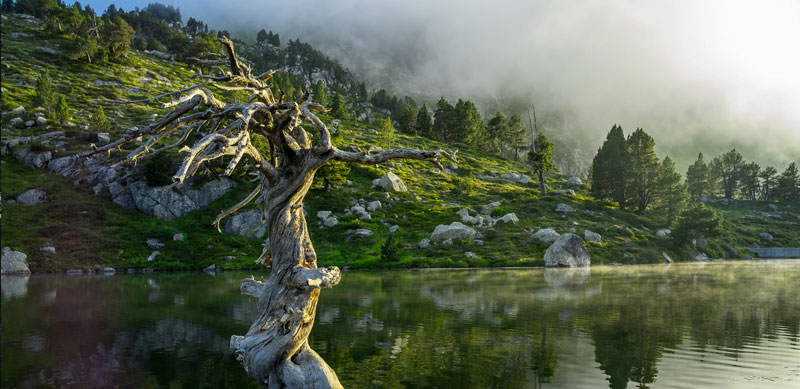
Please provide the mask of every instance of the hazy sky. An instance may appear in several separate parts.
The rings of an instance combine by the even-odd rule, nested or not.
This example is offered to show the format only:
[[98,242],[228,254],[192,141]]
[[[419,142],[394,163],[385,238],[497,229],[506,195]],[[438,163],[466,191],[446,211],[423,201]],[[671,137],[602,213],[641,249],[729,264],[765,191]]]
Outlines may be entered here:
[[[627,133],[640,126],[656,138],[659,154],[668,153],[685,164],[702,150],[709,157],[736,146],[746,157],[783,167],[791,160],[800,161],[800,1],[790,0],[596,0],[495,0],[432,1],[428,0],[299,0],[292,1],[234,0],[223,2],[177,0],[162,2],[180,7],[185,21],[190,15],[243,37],[253,37],[259,28],[273,29],[285,40],[299,36],[373,82],[416,94],[442,95],[488,101],[496,97],[514,97],[535,102],[538,110],[556,112],[567,117],[568,130],[596,149],[613,123],[622,124]],[[116,1],[116,5],[127,10],[147,2]],[[110,2],[90,1],[99,12]]]

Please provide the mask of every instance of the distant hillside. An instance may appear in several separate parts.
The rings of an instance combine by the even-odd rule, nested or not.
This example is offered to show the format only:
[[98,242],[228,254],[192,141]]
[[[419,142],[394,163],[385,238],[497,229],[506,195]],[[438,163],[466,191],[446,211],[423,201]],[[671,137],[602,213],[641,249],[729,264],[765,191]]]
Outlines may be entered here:
[[[58,271],[109,266],[119,269],[201,269],[213,264],[220,268],[252,268],[264,241],[258,214],[246,209],[228,219],[221,234],[208,225],[220,211],[234,204],[253,188],[246,175],[236,172],[227,180],[217,178],[222,167],[216,165],[186,186],[161,192],[157,185],[172,174],[180,157],[177,153],[143,161],[139,166],[116,169],[105,158],[74,162],[69,156],[119,136],[132,127],[146,125],[166,111],[157,101],[128,104],[100,103],[100,99],[140,99],[183,88],[196,82],[197,69],[152,53],[132,50],[126,59],[99,64],[63,59],[68,40],[45,33],[41,21],[29,16],[2,15],[2,173],[0,181],[3,202],[1,236],[3,245],[26,253],[33,271]],[[321,266],[384,267],[540,266],[549,243],[536,237],[546,237],[549,227],[557,234],[574,233],[584,239],[600,234],[599,242],[586,242],[593,264],[665,262],[662,252],[676,260],[689,260],[701,253],[711,258],[738,258],[748,256],[747,247],[800,247],[800,201],[776,205],[758,201],[709,201],[709,205],[723,216],[723,235],[686,247],[656,233],[669,226],[661,213],[650,212],[640,215],[618,209],[613,203],[590,198],[583,184],[557,174],[547,175],[548,195],[539,197],[533,174],[526,165],[464,144],[448,144],[396,132],[393,141],[380,132],[376,120],[384,119],[387,113],[369,105],[360,106],[374,122],[321,117],[334,128],[334,143],[344,148],[401,147],[459,149],[460,163],[440,172],[429,164],[409,160],[373,167],[351,166],[342,185],[327,192],[322,186],[324,177],[318,176],[320,188],[310,191],[305,210]],[[64,96],[73,118],[62,126],[35,103],[37,79],[47,70],[56,93]],[[465,239],[430,241],[435,228],[460,221],[477,233]],[[391,171],[403,181],[409,191],[393,192],[373,183]],[[93,129],[100,105],[111,125],[107,133]],[[158,205],[180,200],[185,214],[163,214]],[[24,205],[31,195],[19,197],[31,189],[43,190],[43,203]],[[397,246],[392,258],[381,260],[381,253],[390,235]],[[325,76],[344,87],[352,86],[352,79],[332,73]],[[304,77],[314,78],[316,67],[299,65]],[[236,91],[217,91],[226,99],[237,99]],[[124,155],[126,151],[112,152],[112,158]],[[208,201],[206,208],[194,206]]]

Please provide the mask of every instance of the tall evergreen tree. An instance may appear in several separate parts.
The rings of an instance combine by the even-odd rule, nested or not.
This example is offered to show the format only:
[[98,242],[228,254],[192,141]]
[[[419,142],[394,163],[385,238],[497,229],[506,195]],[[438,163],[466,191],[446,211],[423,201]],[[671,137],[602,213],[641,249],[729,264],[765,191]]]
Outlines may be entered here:
[[314,85],[313,92],[313,100],[318,103],[323,105],[327,105],[328,101],[327,102],[327,97],[325,87],[321,79]]
[[629,181],[628,190],[634,202],[637,209],[637,213],[643,214],[652,200],[653,191],[658,173],[658,169],[659,163],[654,151],[655,141],[643,129],[639,128],[629,136],[627,141],[631,173]]
[[709,185],[708,180],[709,170],[703,159],[703,153],[701,152],[694,164],[689,166],[686,176],[689,194],[695,199],[699,199],[709,194]]
[[501,112],[497,112],[495,116],[490,119],[487,123],[487,136],[488,140],[486,143],[487,151],[501,153],[502,151],[502,140],[506,138],[507,130],[505,119]]
[[448,142],[458,142],[470,145],[476,145],[483,135],[484,129],[483,121],[477,109],[471,101],[459,99],[453,108],[449,117],[448,124],[449,134]]
[[786,201],[800,199],[800,175],[796,163],[792,162],[783,173],[779,177],[776,189],[776,197]]
[[430,115],[427,108],[426,104],[423,104],[418,113],[416,123],[416,133],[420,136],[431,138],[433,137],[433,128]]
[[262,30],[258,31],[256,39],[257,43],[261,44],[266,42],[268,37],[267,33],[264,29],[260,29]]
[[349,112],[347,108],[341,95],[337,92],[335,92],[334,97],[332,104],[331,116],[335,118],[345,120],[349,120],[350,118]]
[[507,141],[510,147],[514,152],[514,158],[517,162],[519,159],[519,150],[525,146],[525,129],[522,124],[520,117],[515,114],[509,118],[507,130]]
[[94,132],[107,132],[110,130],[111,126],[105,115],[104,110],[102,106],[98,106],[94,114],[91,116],[89,124],[89,129]]
[[777,170],[772,166],[768,166],[759,173],[759,177],[761,181],[761,199],[765,201],[771,201],[773,196],[772,195],[776,184],[777,176]]
[[679,242],[683,244],[688,244],[701,237],[709,238],[720,234],[722,230],[722,219],[714,210],[703,203],[695,203],[681,212],[672,235]]
[[739,186],[740,195],[743,199],[750,200],[756,200],[758,194],[760,190],[759,174],[761,169],[757,162],[743,163],[740,173]]
[[127,57],[127,53],[130,48],[130,44],[135,35],[135,31],[120,15],[115,15],[104,19],[101,37],[104,47],[108,50],[109,58]]
[[528,161],[538,178],[540,195],[543,196],[546,194],[546,190],[544,180],[544,173],[557,169],[553,161],[553,153],[554,145],[546,136],[543,132],[540,132],[534,140],[534,148],[528,153]]
[[434,113],[433,133],[435,141],[450,142],[450,135],[452,124],[452,119],[454,108],[443,96],[437,103]]
[[732,199],[738,186],[739,181],[741,177],[741,173],[744,163],[742,155],[735,148],[720,157],[720,161],[717,166],[718,172],[721,182],[723,192],[725,199]]
[[682,182],[682,177],[675,169],[675,165],[668,155],[666,156],[659,167],[654,192],[654,201],[657,207],[666,213],[668,223],[671,224],[679,213],[685,206],[688,199],[687,185]]
[[55,105],[55,96],[52,83],[48,71],[46,70],[38,77],[34,101],[38,105],[46,109],[49,115],[50,114]]
[[593,160],[591,177],[592,195],[597,198],[607,198],[612,200],[618,202],[621,209],[625,209],[627,205],[626,202],[628,194],[626,190],[630,174],[630,160],[627,143],[621,126],[614,125],[608,135],[606,139]]
[[404,133],[412,135],[419,135],[417,132],[418,129],[417,124],[417,119],[420,111],[415,106],[411,105],[406,105],[403,113],[399,120],[399,130]]

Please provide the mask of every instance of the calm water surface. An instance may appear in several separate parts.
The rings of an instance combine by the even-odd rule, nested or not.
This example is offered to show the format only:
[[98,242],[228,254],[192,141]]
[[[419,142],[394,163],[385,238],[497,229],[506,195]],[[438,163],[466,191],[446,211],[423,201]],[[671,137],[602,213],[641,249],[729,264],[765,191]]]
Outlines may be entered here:
[[[800,388],[800,260],[567,269],[346,272],[339,287],[323,291],[311,340],[313,348],[336,370],[345,387],[375,387],[680,388]],[[60,276],[2,277],[2,387],[254,387],[228,350],[229,335],[244,334],[255,313],[255,300],[239,294],[239,282],[249,274],[226,272],[214,276],[201,273],[160,273],[106,276]]]

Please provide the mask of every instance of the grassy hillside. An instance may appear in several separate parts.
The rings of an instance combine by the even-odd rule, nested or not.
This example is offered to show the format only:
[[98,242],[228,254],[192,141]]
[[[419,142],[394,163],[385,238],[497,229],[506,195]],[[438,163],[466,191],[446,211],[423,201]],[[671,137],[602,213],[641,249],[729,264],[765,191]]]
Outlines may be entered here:
[[[614,204],[592,199],[580,188],[568,186],[565,176],[548,176],[549,196],[540,197],[535,183],[520,184],[500,177],[504,173],[531,174],[524,165],[458,145],[446,145],[426,139],[397,134],[392,147],[459,149],[460,165],[448,166],[455,174],[435,173],[432,165],[416,161],[401,161],[379,166],[353,166],[348,178],[353,184],[330,191],[312,190],[306,200],[308,222],[321,266],[392,267],[540,266],[548,245],[532,238],[531,230],[552,226],[558,233],[592,231],[603,235],[602,243],[586,243],[594,263],[646,263],[663,261],[662,251],[677,259],[691,259],[700,251],[715,259],[746,256],[745,247],[800,247],[800,203],[779,204],[780,218],[765,217],[755,212],[772,212],[764,202],[711,203],[724,219],[724,234],[698,249],[683,247],[655,235],[655,230],[668,227],[662,215],[648,214],[641,216],[615,209]],[[23,166],[10,155],[2,156],[0,186],[4,202],[33,187],[47,191],[48,203],[28,207],[17,203],[2,204],[2,245],[27,253],[32,271],[55,271],[110,266],[117,268],[199,269],[213,263],[222,268],[251,268],[263,242],[218,232],[209,225],[218,212],[242,199],[254,185],[238,176],[239,186],[209,206],[169,222],[114,205],[107,190],[95,196],[90,187],[74,187],[74,177],[68,178]],[[56,148],[46,144],[31,145],[37,149],[54,151],[54,158],[87,150],[95,135],[82,128],[102,98],[139,98],[177,90],[193,83],[193,70],[134,51],[123,64],[94,65],[61,60],[57,53],[66,42],[42,37],[36,25],[13,16],[2,15],[2,109],[5,113],[21,105],[27,110],[22,119],[33,120],[37,111],[33,101],[36,79],[45,69],[49,70],[57,93],[65,94],[75,118],[65,126],[50,124],[28,128],[10,121],[18,115],[3,114],[1,123],[4,141],[13,136],[30,136],[60,130],[66,133],[67,144]],[[499,200],[500,204],[491,215],[517,214],[518,224],[499,223],[492,228],[477,228],[480,238],[420,249],[415,246],[439,225],[462,220],[456,213],[465,206],[481,212],[482,206]],[[112,139],[131,126],[144,126],[164,111],[158,103],[103,106],[112,124]],[[382,141],[371,124],[348,121],[338,124],[333,140],[338,147],[356,146],[366,150]],[[404,181],[410,192],[392,193],[389,201],[382,190],[372,187],[372,180],[391,170]],[[384,205],[367,221],[343,214],[359,198],[367,202],[378,200]],[[399,246],[398,261],[382,262],[379,254],[393,224],[400,227],[393,235]],[[327,229],[315,215],[321,210],[333,211],[340,223]],[[160,256],[150,263],[146,260],[153,250],[145,245],[149,237],[165,243]],[[558,203],[570,204],[577,211],[564,214],[554,211]],[[351,232],[364,227],[374,234],[360,239]],[[555,196],[555,190],[575,189],[576,195]],[[41,253],[40,246],[55,246],[56,255]],[[767,242],[758,235],[767,231],[775,238]],[[185,233],[184,241],[172,241],[175,233]]]

